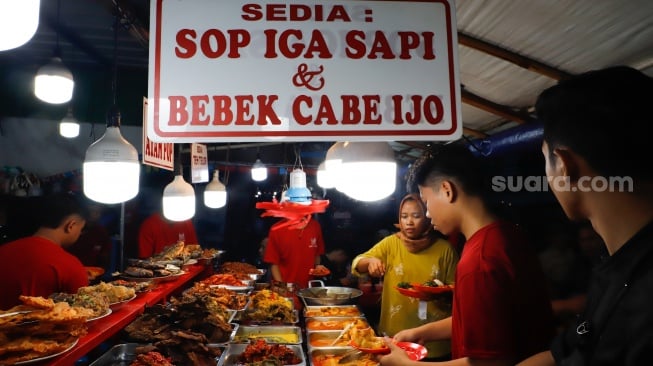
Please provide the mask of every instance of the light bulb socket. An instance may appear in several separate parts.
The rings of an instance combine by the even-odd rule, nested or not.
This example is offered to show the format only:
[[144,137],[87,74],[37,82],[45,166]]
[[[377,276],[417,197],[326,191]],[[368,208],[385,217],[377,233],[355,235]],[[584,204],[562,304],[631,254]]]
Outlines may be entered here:
[[109,110],[107,113],[106,118],[106,123],[107,127],[120,127],[121,125],[121,113],[119,108],[115,105],[113,105]]

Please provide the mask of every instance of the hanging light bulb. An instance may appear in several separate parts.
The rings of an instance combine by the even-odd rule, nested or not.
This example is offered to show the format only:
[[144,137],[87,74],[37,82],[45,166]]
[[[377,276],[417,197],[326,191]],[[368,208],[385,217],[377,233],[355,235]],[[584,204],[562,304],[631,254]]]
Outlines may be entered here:
[[59,132],[61,136],[68,138],[76,138],[79,134],[80,126],[78,122],[75,118],[72,113],[72,108],[69,108],[67,115],[63,118],[59,124]]
[[84,193],[88,198],[101,203],[111,204],[123,202],[135,197],[139,189],[140,167],[137,150],[127,140],[123,138],[120,132],[120,113],[114,106],[107,119],[107,128],[104,135],[87,149],[83,166],[83,187]]
[[262,181],[266,179],[267,179],[267,170],[266,166],[262,163],[259,157],[257,157],[257,158],[251,169],[251,175],[253,180],[258,181]]
[[385,198],[394,192],[396,185],[396,163],[393,150],[387,142],[344,142],[342,152],[342,162],[340,166],[339,179],[337,188],[348,196],[361,201],[376,201]]
[[319,186],[326,189],[335,187],[335,182],[332,176],[328,170],[327,170],[325,162],[323,162],[319,164],[317,174],[317,182]]
[[117,48],[118,17],[116,17],[114,27],[114,68],[112,84],[113,100],[113,105],[107,116],[107,128],[104,135],[87,149],[83,167],[83,187],[84,193],[88,198],[101,203],[111,204],[124,202],[136,196],[139,190],[140,168],[138,152],[120,133],[121,115],[116,103],[116,94],[117,64],[116,60]]
[[39,69],[35,78],[34,91],[35,95],[41,100],[53,104],[61,104],[70,101],[72,97],[74,86],[74,82],[72,74],[64,65],[61,58],[54,56],[49,63],[43,66]]
[[325,168],[331,180],[331,184],[338,189],[338,184],[340,177],[340,170],[342,162],[342,151],[344,146],[344,142],[335,142],[328,150],[325,159]]
[[[64,65],[61,57],[61,53],[59,45],[59,36],[57,31],[57,39],[54,54],[49,63],[39,68],[34,81],[34,93],[36,97],[45,102],[53,104],[60,104],[65,103],[71,100],[73,94],[74,84],[73,76],[69,69]],[[59,21],[59,16],[60,0],[57,6],[57,24]]]
[[193,217],[195,213],[195,194],[192,185],[186,182],[181,173],[175,176],[172,182],[165,187],[162,200],[164,217],[172,221],[184,221]]
[[215,169],[214,175],[212,181],[207,184],[204,191],[204,203],[207,207],[212,208],[219,208],[225,206],[227,198],[227,193],[225,185],[219,180],[219,171]]
[[22,46],[32,38],[38,28],[39,20],[40,0],[4,0],[0,2],[0,34],[3,34],[0,38],[0,51],[8,50]]

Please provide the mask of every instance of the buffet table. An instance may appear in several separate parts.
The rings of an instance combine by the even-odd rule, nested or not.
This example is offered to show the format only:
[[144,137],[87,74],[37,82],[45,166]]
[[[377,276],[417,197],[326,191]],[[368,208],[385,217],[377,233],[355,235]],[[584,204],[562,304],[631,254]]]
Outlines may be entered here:
[[103,318],[90,322],[88,328],[88,332],[85,336],[81,337],[75,347],[68,352],[51,360],[49,365],[74,365],[76,361],[97,347],[103,342],[112,337],[143,313],[146,307],[167,301],[170,295],[182,289],[188,283],[192,280],[198,277],[210,268],[203,265],[195,265],[184,268],[185,273],[181,275],[176,279],[171,281],[158,283],[156,287],[150,291],[138,294],[133,300],[120,304],[113,305],[111,314]]

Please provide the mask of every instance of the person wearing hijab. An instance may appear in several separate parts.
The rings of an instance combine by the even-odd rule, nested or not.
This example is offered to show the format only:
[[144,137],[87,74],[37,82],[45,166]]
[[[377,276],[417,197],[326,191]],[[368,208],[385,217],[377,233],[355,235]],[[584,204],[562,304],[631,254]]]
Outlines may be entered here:
[[[454,284],[455,269],[459,259],[458,254],[451,244],[435,231],[426,215],[426,208],[417,194],[408,194],[402,200],[399,207],[399,223],[396,225],[400,231],[385,237],[366,252],[355,257],[352,263],[352,274],[359,276],[366,274],[378,278],[383,277],[383,286],[378,334],[386,334],[391,337],[397,332],[451,316],[450,309],[436,301],[426,301],[426,309],[420,307],[418,299],[400,294],[395,288],[399,283],[422,283],[436,278],[446,284]],[[437,341],[425,344],[428,350],[428,359],[445,360],[450,357],[450,341]]]

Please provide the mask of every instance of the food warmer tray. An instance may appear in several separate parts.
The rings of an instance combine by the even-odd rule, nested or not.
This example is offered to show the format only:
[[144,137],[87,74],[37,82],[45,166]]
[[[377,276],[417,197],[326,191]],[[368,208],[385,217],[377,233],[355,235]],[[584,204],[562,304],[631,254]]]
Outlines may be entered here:
[[296,326],[248,326],[242,325],[238,330],[233,338],[233,343],[249,343],[250,338],[263,339],[268,343],[298,344],[302,344],[303,340],[302,335],[301,328]]
[[247,310],[243,311],[238,311],[232,321],[237,322],[243,325],[255,326],[262,325],[268,326],[271,325],[296,325],[299,321],[299,317],[298,312],[296,309],[292,311],[292,319],[288,322],[276,320],[255,320],[248,318],[247,314]]
[[[126,343],[120,344],[114,346],[93,362],[89,366],[128,366],[136,359],[136,353],[135,351],[138,346],[142,346],[144,344],[132,343]],[[217,360],[217,364],[221,365],[225,356],[227,347],[226,345],[211,345],[211,347],[221,348],[222,352],[221,357]]]
[[240,324],[236,323],[228,323],[232,326],[232,330],[229,337],[225,342],[215,343],[208,343],[208,347],[209,346],[213,347],[226,346],[234,340],[234,338],[239,330]]
[[342,339],[335,345],[331,346],[331,344],[341,333],[340,329],[335,331],[319,331],[307,332],[307,348],[309,351],[315,349],[331,350],[338,349],[354,349],[349,344],[349,339]]
[[360,310],[357,305],[330,305],[328,306],[305,306],[303,313],[304,317],[338,317],[343,316],[341,317],[363,316],[363,314]]
[[[325,364],[323,363],[316,363],[315,360],[316,357],[321,356],[333,358],[336,361],[332,364],[338,364],[337,361],[354,350],[353,348],[340,348],[336,349],[332,348],[330,349],[313,349],[308,351],[307,357],[309,362],[311,366],[317,366]],[[363,353],[360,357],[368,360],[366,364],[373,365],[378,365],[378,362],[372,361],[376,355],[372,354],[367,354]],[[356,359],[338,366],[357,366],[361,364],[362,359]]]
[[[369,324],[365,317],[361,316],[359,317],[309,317],[305,318],[305,322],[306,332],[317,332],[326,331],[343,330],[347,324],[353,321],[359,321],[365,323],[369,328]],[[314,322],[320,322],[319,327],[316,328],[312,326],[316,323]]]
[[[223,354],[224,358],[220,361],[219,365],[232,366],[239,365],[238,357],[243,353],[247,346],[247,344],[243,344],[231,343]],[[306,358],[302,349],[301,345],[287,344],[285,346],[293,350],[297,357],[300,358],[301,362],[291,366],[307,366]]]

